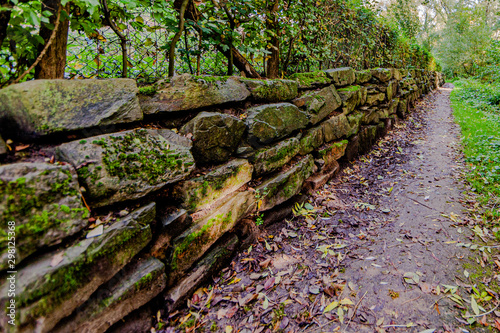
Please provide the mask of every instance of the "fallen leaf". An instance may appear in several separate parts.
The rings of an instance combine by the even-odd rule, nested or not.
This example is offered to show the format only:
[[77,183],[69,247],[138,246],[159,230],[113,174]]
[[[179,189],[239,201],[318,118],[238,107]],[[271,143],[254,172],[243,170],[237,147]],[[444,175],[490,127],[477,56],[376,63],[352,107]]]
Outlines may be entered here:
[[471,296],[471,305],[473,312],[474,310],[475,315],[479,315],[480,313],[480,311],[476,301],[474,297],[475,296]]
[[327,313],[333,310],[337,307],[338,307],[339,303],[338,301],[334,301],[331,303],[326,307],[325,308],[323,312],[323,313]]
[[225,332],[228,333],[232,333],[233,331],[233,327],[228,325],[227,327],[226,325]]
[[271,277],[266,280],[264,285],[264,289],[267,290],[273,287],[275,282],[275,277]]

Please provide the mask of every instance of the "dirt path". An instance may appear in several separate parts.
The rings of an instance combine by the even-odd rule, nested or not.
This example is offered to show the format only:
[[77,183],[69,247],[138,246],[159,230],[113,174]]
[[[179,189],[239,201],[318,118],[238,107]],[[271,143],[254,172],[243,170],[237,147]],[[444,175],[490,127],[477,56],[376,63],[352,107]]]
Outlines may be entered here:
[[[258,243],[236,257],[210,287],[199,290],[185,309],[171,319],[171,326],[165,332],[174,332],[176,327],[191,331],[196,328],[221,332],[420,332],[430,328],[440,332],[464,332],[481,330],[462,330],[457,327],[466,327],[462,314],[471,307],[470,294],[448,286],[464,287],[471,293],[472,278],[463,266],[471,251],[456,243],[470,243],[471,231],[464,225],[469,221],[461,204],[461,185],[458,174],[463,168],[457,150],[459,143],[459,128],[453,121],[449,104],[450,85],[425,98],[410,117],[392,132],[369,154],[343,169],[342,173],[309,199],[310,203],[303,206],[296,217],[270,227],[269,234],[261,237]],[[479,312],[486,312],[491,307],[487,306]]]

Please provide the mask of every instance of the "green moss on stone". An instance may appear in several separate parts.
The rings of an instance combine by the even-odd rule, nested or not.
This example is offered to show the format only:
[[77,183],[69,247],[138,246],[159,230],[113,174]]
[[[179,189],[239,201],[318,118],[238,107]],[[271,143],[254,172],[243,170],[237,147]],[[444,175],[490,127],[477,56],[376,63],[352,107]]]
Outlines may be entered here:
[[316,72],[299,73],[295,73],[289,78],[297,80],[301,86],[308,87],[312,86],[316,84],[326,84],[331,83],[331,81],[327,76],[325,72],[321,71],[314,71]]
[[139,93],[150,96],[154,95],[157,91],[156,87],[153,83],[153,85],[144,86],[139,88]]
[[337,89],[338,92],[349,91],[357,91],[361,89],[361,87],[357,85],[352,85],[354,86],[350,86],[343,88]]

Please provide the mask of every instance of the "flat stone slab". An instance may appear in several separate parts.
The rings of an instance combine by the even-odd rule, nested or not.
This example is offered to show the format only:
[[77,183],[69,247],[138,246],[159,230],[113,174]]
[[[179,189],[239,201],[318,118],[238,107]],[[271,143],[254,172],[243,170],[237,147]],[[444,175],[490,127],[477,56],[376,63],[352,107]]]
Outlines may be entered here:
[[98,207],[121,201],[135,199],[142,197],[153,191],[157,190],[168,184],[184,179],[194,169],[194,159],[190,152],[191,144],[190,140],[169,130],[143,129],[139,129],[92,137],[63,144],[57,148],[58,158],[73,165],[77,170],[80,182],[87,190],[86,194],[92,206]]
[[356,79],[355,73],[353,69],[349,67],[344,67],[342,68],[328,69],[324,71],[329,78],[332,79],[335,86],[340,87],[350,85],[354,83]]
[[266,144],[284,137],[299,129],[305,128],[309,121],[307,113],[300,110],[295,105],[288,103],[279,103],[275,104],[270,104],[249,108],[247,111],[248,115],[246,122],[249,129],[249,140],[255,143]]
[[225,233],[233,228],[237,222],[255,208],[255,200],[254,193],[247,191],[235,193],[226,202],[216,209],[210,214],[200,220],[193,226],[178,237],[173,242],[172,249],[172,256],[170,264],[169,286],[173,285],[197,260],[201,258],[206,251]]
[[273,146],[259,149],[253,156],[251,160],[254,166],[255,175],[260,175],[274,171],[280,168],[290,161],[299,151],[300,147],[299,140],[294,137],[289,139],[284,140]]
[[266,180],[260,185],[256,189],[261,197],[258,203],[259,211],[266,211],[286,201],[298,193],[299,193],[305,180],[313,173],[314,161],[312,155],[306,155],[304,158],[294,165],[288,170]]
[[141,95],[141,106],[145,114],[154,114],[164,112],[171,112],[182,111],[201,108],[231,102],[236,102],[243,101],[250,96],[250,92],[244,83],[237,77],[209,76],[192,76],[189,74],[182,74],[166,80],[159,81],[152,86],[153,91],[149,96]]
[[238,236],[234,235],[222,243],[216,244],[214,249],[205,255],[186,276],[181,279],[175,286],[167,291],[164,297],[169,311],[172,311],[178,307],[205,281],[213,275],[220,269],[223,268],[223,263],[230,258],[239,242]]
[[[150,241],[152,236],[149,224],[154,220],[156,204],[152,203],[134,211],[125,217],[106,228],[102,234],[96,237],[85,239],[67,248],[45,254],[29,265],[19,270],[17,274],[16,304],[17,314],[17,328],[19,332],[50,332],[61,319],[71,314],[74,310],[85,302],[98,287],[110,279],[119,271]],[[0,305],[3,309],[9,301],[7,297],[7,285],[5,282],[0,288]],[[0,323],[6,328],[7,317],[3,310],[0,314]]]
[[16,266],[24,259],[41,248],[58,244],[65,238],[78,232],[87,225],[88,210],[84,207],[82,202],[75,170],[69,165],[58,165],[46,163],[32,163],[24,162],[0,166],[0,219],[4,222],[4,227],[0,229],[0,271],[9,268],[8,242],[9,237],[8,221],[13,221],[15,225],[15,234],[16,256],[14,262]]
[[291,100],[297,96],[298,92],[298,85],[297,81],[291,80],[282,80],[278,79],[268,80],[259,80],[243,78],[241,80],[251,92],[251,97],[256,101],[279,102]]
[[13,85],[0,90],[0,125],[4,134],[9,133],[21,139],[31,139],[45,135],[69,131],[81,130],[98,126],[104,126],[141,120],[143,116],[137,95],[138,89],[135,80],[129,79],[109,79],[103,80],[90,79],[86,80],[33,80]]
[[213,112],[201,112],[181,128],[180,133],[185,134],[192,133],[193,147],[192,152],[197,162],[202,163],[222,163],[228,160],[238,147],[246,127],[245,123],[239,119],[233,116],[225,114]]
[[173,197],[181,201],[183,207],[191,211],[203,210],[218,206],[218,201],[227,195],[231,194],[252,179],[253,167],[246,159],[236,159],[218,167],[204,175],[181,182],[175,186],[172,192]]
[[318,91],[311,91],[298,98],[293,101],[294,104],[308,113],[310,123],[314,125],[322,120],[336,110],[342,105],[342,101],[334,86],[331,85]]
[[166,287],[166,277],[164,264],[160,261],[151,257],[150,258],[127,265],[123,270],[119,272],[109,281],[98,289],[85,303],[75,310],[72,315],[63,320],[52,332],[57,333],[75,332],[102,333],[129,313],[145,304],[160,293]]

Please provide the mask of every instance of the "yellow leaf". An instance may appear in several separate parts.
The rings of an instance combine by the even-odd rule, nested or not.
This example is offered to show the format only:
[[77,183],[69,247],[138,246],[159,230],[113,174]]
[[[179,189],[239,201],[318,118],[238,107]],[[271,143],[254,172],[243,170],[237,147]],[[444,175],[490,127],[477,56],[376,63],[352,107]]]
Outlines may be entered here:
[[228,325],[229,326],[226,326],[225,332],[228,333],[232,333],[233,329],[233,327]]
[[339,302],[338,301],[334,301],[331,303],[326,307],[325,308],[323,312],[324,313],[330,312],[331,311],[335,309],[339,304]]
[[340,304],[345,305],[354,305],[354,303],[348,298],[343,298],[345,299],[341,300]]

